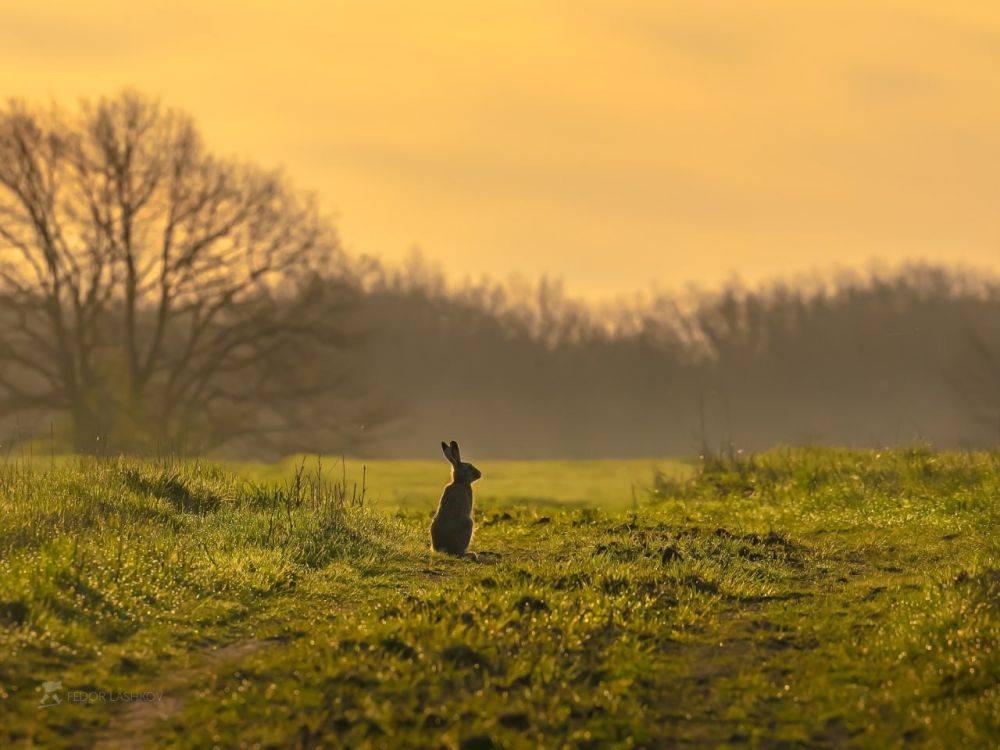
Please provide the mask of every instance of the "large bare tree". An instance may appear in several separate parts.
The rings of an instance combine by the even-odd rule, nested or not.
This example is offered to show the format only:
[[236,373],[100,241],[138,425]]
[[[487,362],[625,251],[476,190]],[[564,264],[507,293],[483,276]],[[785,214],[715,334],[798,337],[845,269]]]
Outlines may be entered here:
[[[328,403],[333,389],[347,384],[316,364],[352,341],[339,327],[348,288],[316,279],[342,261],[336,239],[310,200],[290,190],[279,174],[209,154],[189,117],[133,92],[83,105],[75,113],[12,102],[0,113],[0,417],[25,412],[68,415],[77,450],[153,445],[201,449],[250,435],[258,446],[303,431],[304,404]],[[312,408],[308,427],[348,419],[342,411]]]

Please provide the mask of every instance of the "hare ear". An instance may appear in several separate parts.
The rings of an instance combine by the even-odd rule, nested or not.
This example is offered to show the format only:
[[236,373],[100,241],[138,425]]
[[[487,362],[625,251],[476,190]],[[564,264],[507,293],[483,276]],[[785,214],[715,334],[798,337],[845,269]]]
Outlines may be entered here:
[[461,460],[460,455],[460,451],[458,443],[452,439],[450,446],[452,455],[454,456],[455,464],[460,463]]
[[450,447],[446,443],[442,441],[441,446],[444,454],[446,458],[450,463],[455,464],[456,460],[453,455]]

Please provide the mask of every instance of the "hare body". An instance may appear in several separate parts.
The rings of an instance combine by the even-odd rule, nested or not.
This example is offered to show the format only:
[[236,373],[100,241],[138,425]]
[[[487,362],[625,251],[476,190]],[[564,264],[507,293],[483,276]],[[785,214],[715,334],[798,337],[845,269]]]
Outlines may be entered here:
[[431,526],[431,539],[435,550],[455,555],[465,555],[472,537],[474,523],[472,514],[473,500],[471,485],[457,485],[453,483],[446,486]]
[[474,528],[473,513],[473,496],[472,483],[481,477],[481,473],[471,464],[461,462],[458,444],[454,441],[449,445],[442,442],[443,453],[452,465],[452,482],[445,487],[430,529],[431,539],[434,550],[460,556],[467,555]]

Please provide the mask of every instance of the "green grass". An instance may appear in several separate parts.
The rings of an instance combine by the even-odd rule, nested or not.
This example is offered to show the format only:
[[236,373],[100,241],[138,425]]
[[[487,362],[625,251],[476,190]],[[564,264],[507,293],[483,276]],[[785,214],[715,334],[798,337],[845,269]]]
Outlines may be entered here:
[[[433,555],[427,551],[427,524],[441,481],[437,464],[370,464],[370,484],[386,496],[379,509],[351,501],[352,489],[283,466],[265,480],[264,468],[120,461],[58,461],[53,469],[21,463],[0,467],[0,746],[350,747],[991,747],[1000,741],[998,636],[1000,632],[1000,455],[901,452],[777,451],[735,463],[713,463],[688,476],[673,466],[631,500],[639,465],[553,463],[483,465],[477,533],[478,562]],[[70,702],[73,691],[155,692],[150,702]],[[39,709],[43,681],[62,680],[62,704]]]
[[[484,471],[484,480],[476,485],[477,501],[482,508],[519,506],[578,508],[590,506],[611,510],[631,508],[634,502],[643,500],[656,474],[678,477],[690,476],[690,463],[670,459],[562,461],[480,461],[470,457]],[[333,457],[295,456],[275,464],[229,462],[226,466],[236,473],[258,482],[287,482],[300,470],[306,475],[314,475],[318,469],[336,476],[352,489],[365,482],[368,496],[377,506],[389,509],[409,508],[425,510],[436,502],[449,478],[450,467],[443,458],[434,461],[362,460]]]

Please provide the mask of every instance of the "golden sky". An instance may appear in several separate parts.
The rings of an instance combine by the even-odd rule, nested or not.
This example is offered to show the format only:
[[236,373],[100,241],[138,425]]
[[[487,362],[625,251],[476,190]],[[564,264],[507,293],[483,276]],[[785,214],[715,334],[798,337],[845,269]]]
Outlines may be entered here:
[[650,286],[713,285],[736,273],[749,280],[817,269],[919,258],[1000,268],[1000,3],[983,0],[510,0],[337,1],[173,0],[169,2],[4,0],[0,6],[0,94],[66,102],[134,85],[194,114],[214,150],[284,167],[298,185],[319,192],[350,250],[401,259],[415,244],[456,276],[551,273],[589,296]]

